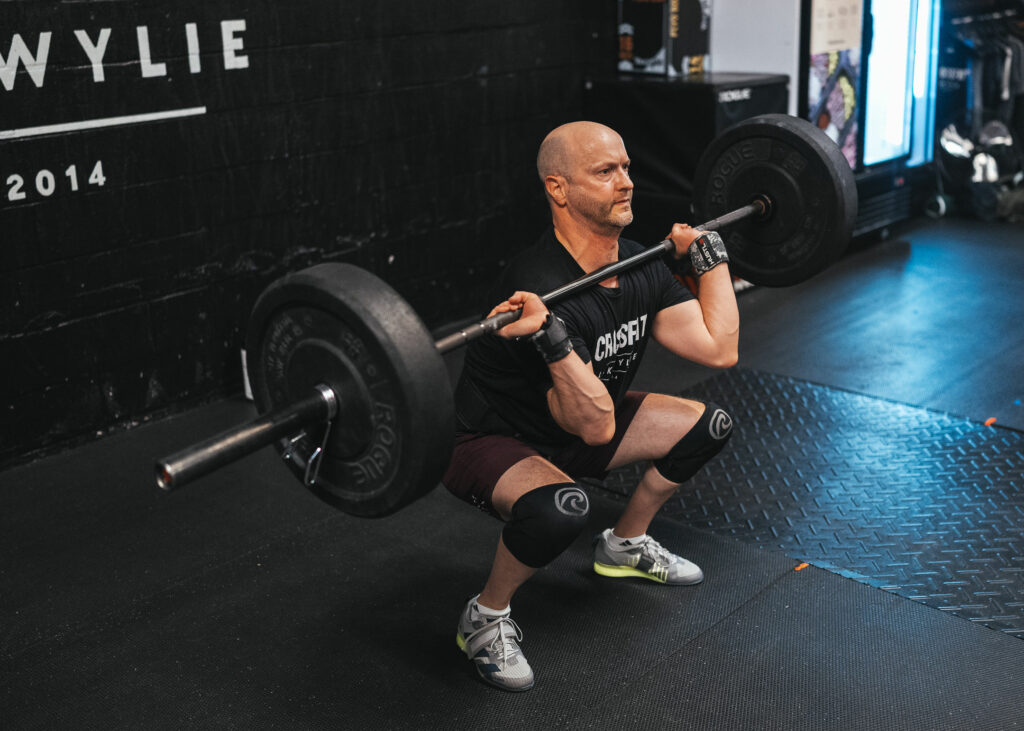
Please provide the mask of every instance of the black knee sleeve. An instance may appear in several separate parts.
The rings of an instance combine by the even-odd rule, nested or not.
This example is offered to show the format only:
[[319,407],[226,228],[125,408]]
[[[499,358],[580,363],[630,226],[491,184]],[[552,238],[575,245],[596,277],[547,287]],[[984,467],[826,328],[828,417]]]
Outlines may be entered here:
[[521,496],[513,506],[510,519],[505,525],[502,535],[504,544],[514,557],[526,565],[536,568],[544,566],[564,551],[580,533],[586,525],[589,512],[589,501],[586,493],[576,483],[562,483],[542,486]]
[[669,481],[681,483],[693,476],[702,466],[723,448],[731,435],[733,423],[729,414],[715,403],[707,403],[703,414],[691,430],[663,457],[653,462],[659,473]]

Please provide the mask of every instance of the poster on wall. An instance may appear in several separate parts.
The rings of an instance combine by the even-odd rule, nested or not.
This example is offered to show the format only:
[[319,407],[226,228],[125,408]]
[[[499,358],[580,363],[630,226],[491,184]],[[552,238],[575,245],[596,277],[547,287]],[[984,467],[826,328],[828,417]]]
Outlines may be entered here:
[[810,58],[808,88],[808,119],[825,131],[840,147],[851,168],[855,168],[858,157],[859,90],[862,67],[861,55],[863,0],[813,0],[811,7]]
[[851,168],[855,168],[858,155],[858,89],[861,71],[861,56],[859,48],[842,51],[835,51],[811,56],[808,89],[808,119],[814,123],[839,145]]
[[861,47],[863,0],[813,0],[811,12],[811,26],[810,53],[816,55]]

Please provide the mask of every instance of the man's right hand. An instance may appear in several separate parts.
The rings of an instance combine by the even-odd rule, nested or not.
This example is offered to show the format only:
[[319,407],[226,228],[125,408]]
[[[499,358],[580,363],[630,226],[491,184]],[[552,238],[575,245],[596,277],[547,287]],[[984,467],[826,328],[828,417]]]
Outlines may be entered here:
[[539,296],[531,292],[516,291],[508,300],[501,303],[491,310],[488,317],[505,312],[522,309],[522,314],[518,320],[497,331],[498,336],[508,339],[530,335],[538,331],[544,324],[549,314],[549,310]]
[[[580,437],[585,443],[593,445],[608,443],[615,431],[614,403],[605,385],[595,375],[592,362],[585,363],[571,350],[566,356],[549,363],[552,385],[547,394],[548,407],[552,416],[561,428]],[[488,316],[520,309],[524,310],[520,319],[497,331],[498,335],[508,339],[532,335],[544,325],[550,312],[538,295],[518,290],[514,295],[494,308]]]

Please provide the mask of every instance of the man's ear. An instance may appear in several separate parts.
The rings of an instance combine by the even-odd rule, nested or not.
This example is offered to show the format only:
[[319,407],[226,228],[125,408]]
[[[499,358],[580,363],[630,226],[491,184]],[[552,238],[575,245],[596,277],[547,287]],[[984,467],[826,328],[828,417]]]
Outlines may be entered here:
[[560,207],[564,207],[567,203],[567,187],[568,181],[563,176],[555,175],[548,175],[544,181],[546,191],[549,197],[554,203]]

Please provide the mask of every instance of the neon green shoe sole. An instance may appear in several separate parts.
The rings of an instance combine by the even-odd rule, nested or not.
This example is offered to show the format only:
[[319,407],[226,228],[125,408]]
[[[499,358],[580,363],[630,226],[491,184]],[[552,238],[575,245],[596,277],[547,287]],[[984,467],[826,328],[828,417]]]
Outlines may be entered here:
[[593,567],[596,573],[603,576],[616,578],[633,577],[643,578],[664,584],[665,580],[647,572],[632,567],[626,566],[607,565],[598,562],[594,562]]

